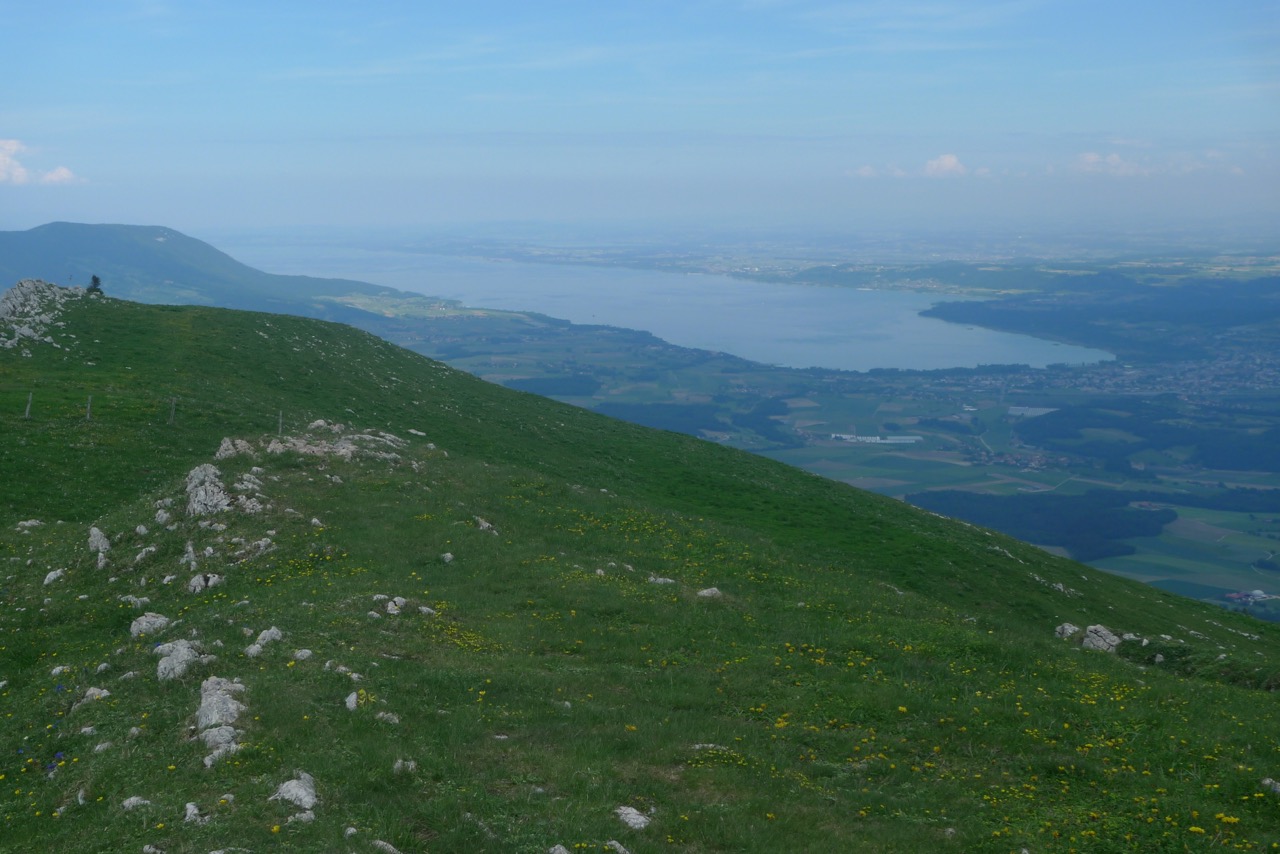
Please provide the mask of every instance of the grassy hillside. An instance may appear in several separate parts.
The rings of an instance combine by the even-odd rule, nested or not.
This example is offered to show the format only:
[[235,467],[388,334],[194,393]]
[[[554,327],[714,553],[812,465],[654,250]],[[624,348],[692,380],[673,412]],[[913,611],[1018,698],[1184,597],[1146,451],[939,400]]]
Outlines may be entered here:
[[[1055,558],[1020,543],[772,462],[680,435],[652,431],[480,381],[350,328],[292,317],[192,307],[161,307],[73,295],[42,334],[0,352],[0,851],[210,851],[216,849],[330,851],[830,851],[1268,850],[1280,844],[1280,796],[1261,781],[1279,777],[1280,632],[1263,625]],[[1085,650],[1053,632],[1063,622],[1133,633],[1113,654]],[[208,763],[218,743],[237,746]]]

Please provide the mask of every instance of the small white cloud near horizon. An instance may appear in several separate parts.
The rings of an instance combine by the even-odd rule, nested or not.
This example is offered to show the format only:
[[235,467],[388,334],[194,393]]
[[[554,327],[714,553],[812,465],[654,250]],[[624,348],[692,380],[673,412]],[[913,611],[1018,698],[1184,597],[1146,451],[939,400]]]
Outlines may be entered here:
[[1123,158],[1114,152],[1104,156],[1096,152],[1086,152],[1077,156],[1075,160],[1075,168],[1080,171],[1093,174],[1104,174],[1118,176],[1127,176],[1148,175],[1150,170]]
[[869,165],[864,165],[850,173],[853,176],[864,178],[872,178],[877,177],[880,173],[873,167]]
[[7,183],[18,185],[34,182],[44,184],[64,184],[75,183],[81,180],[66,166],[59,166],[47,172],[34,174],[18,160],[17,155],[28,149],[21,141],[14,139],[0,139],[0,184]]
[[59,166],[48,172],[41,175],[39,179],[39,183],[46,184],[64,184],[77,182],[79,180],[69,168],[63,166]]
[[930,177],[939,177],[962,176],[967,174],[968,170],[955,154],[944,154],[925,163],[924,174]]

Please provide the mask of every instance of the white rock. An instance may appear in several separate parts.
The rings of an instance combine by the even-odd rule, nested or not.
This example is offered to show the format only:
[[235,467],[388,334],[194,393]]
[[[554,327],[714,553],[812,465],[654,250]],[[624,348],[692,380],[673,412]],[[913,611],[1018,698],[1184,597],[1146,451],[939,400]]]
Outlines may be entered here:
[[615,840],[609,840],[604,846],[617,854],[630,854],[630,852],[620,843]]
[[294,651],[292,658],[296,661],[303,661],[309,659],[314,653],[308,649],[299,649]]
[[300,770],[296,772],[296,779],[281,784],[269,800],[282,800],[293,804],[304,810],[310,810],[319,802],[312,776]]
[[234,724],[240,715],[247,707],[242,703],[235,699],[235,695],[244,691],[246,687],[242,683],[233,682],[217,676],[212,676],[204,680],[201,686],[201,703],[197,713],[197,726],[202,730],[217,726]]
[[143,806],[152,804],[150,801],[139,796],[131,796],[122,802],[121,806],[126,810],[131,810]]
[[614,811],[618,818],[629,827],[636,830],[642,830],[650,823],[651,819],[634,808],[629,806],[619,806]]
[[204,824],[209,821],[209,817],[201,815],[198,806],[193,802],[188,802],[185,806],[184,822],[200,824]]
[[722,594],[718,589],[719,588],[711,587],[698,591],[696,595],[701,598],[709,598],[707,599],[721,598]]
[[225,724],[204,730],[198,737],[203,741],[208,749],[215,750],[228,747],[235,744],[239,733],[234,727]]
[[358,706],[358,696],[357,692],[351,692],[345,699],[345,706],[350,711],[354,711]]
[[90,528],[88,544],[89,550],[100,554],[110,550],[111,545],[108,539],[101,530],[95,526]]
[[649,583],[660,585],[668,585],[676,583],[674,579],[663,577],[659,577],[651,574],[648,579]]
[[110,692],[106,689],[94,687],[89,687],[86,691],[81,701],[77,705],[93,701],[104,699],[111,696]]
[[152,612],[148,612],[132,621],[130,628],[131,636],[136,637],[143,635],[150,635],[162,630],[169,625],[170,620],[163,615]]
[[211,515],[230,508],[230,500],[220,479],[220,471],[212,464],[201,464],[187,474],[187,491],[188,497],[187,516],[200,516]]
[[454,559],[454,554],[447,552],[441,555],[440,558],[445,564],[451,563]]
[[47,586],[53,582],[60,579],[65,576],[66,570],[64,569],[57,569],[47,573],[44,579],[43,584]]
[[417,764],[415,760],[408,760],[396,759],[393,768],[393,773],[411,773],[417,771]]
[[382,840],[375,840],[370,843],[372,847],[386,854],[402,854],[399,850],[389,843]]
[[135,527],[135,533],[140,536],[144,536],[149,532],[145,525],[140,524]]
[[163,644],[155,648],[155,654],[162,656],[157,666],[157,678],[161,681],[165,681],[180,678],[185,675],[190,665],[200,659],[201,655],[196,646],[186,640],[178,640]]
[[399,716],[391,712],[381,711],[375,714],[375,719],[392,724],[399,724],[400,720]]
[[1080,631],[1080,627],[1068,622],[1064,622],[1055,629],[1056,636],[1061,639],[1066,639]]
[[1123,640],[1104,626],[1099,624],[1087,627],[1081,644],[1084,649],[1092,649],[1110,653],[1115,651]]

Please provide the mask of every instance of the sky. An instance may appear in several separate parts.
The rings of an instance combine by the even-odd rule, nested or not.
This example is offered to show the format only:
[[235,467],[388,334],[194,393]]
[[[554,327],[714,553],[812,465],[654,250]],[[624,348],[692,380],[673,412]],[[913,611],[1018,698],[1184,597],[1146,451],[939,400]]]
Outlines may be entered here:
[[167,225],[190,233],[227,228],[453,228],[525,223],[635,227],[859,230],[869,228],[1021,227],[1176,228],[1280,221],[1280,0],[725,0],[541,2],[110,0],[87,2],[0,0],[0,230],[26,229],[53,220]]

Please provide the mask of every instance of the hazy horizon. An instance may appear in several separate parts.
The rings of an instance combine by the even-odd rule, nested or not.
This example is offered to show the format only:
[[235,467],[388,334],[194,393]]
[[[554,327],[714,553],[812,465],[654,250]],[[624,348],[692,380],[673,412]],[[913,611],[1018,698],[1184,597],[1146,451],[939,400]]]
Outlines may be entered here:
[[164,224],[195,235],[270,228],[527,228],[616,231],[709,229],[743,234],[1080,229],[1097,232],[1271,229],[1280,219],[1280,3],[1251,1],[1106,4],[1044,0],[831,3],[820,0],[753,0],[608,5],[481,3],[459,8],[397,2],[362,4],[184,4],[139,0],[9,7],[0,66],[10,85],[0,113],[0,230],[26,229],[51,220]]

